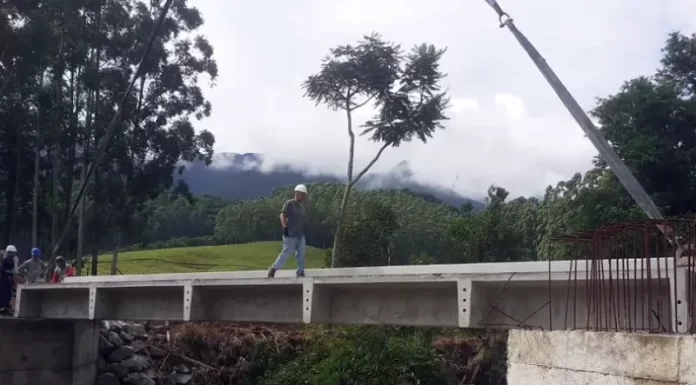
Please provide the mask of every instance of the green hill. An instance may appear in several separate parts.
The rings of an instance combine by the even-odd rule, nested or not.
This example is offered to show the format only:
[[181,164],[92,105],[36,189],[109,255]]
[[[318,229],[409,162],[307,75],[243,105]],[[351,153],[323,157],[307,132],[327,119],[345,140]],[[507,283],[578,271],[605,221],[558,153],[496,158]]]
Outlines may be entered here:
[[[273,263],[281,248],[281,242],[276,241],[229,245],[189,247],[181,248],[147,250],[119,253],[119,270],[124,274],[171,273],[206,272],[215,271],[250,270],[265,270]],[[306,252],[306,268],[317,268],[323,266],[324,256],[324,250],[308,246]],[[109,274],[112,257],[110,253],[99,257],[99,274]],[[295,269],[296,265],[294,257],[289,257],[283,269]]]

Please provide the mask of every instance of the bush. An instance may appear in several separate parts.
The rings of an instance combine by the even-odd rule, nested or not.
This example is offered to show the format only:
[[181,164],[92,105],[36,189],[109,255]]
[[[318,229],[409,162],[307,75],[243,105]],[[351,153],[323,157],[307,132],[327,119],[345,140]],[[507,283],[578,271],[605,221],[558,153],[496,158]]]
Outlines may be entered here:
[[184,324],[173,342],[174,349],[187,357],[198,360],[219,369],[199,372],[194,383],[210,384],[208,383],[257,385],[266,371],[272,370],[286,362],[291,361],[302,355],[306,343],[305,336],[301,329],[290,327],[284,329],[274,328],[274,330],[262,325],[243,325],[212,323]]
[[446,385],[447,383],[439,367],[438,356],[427,340],[416,333],[409,333],[400,328],[370,327],[344,328],[346,332],[344,337],[329,339],[314,339],[315,343],[311,352],[285,365],[265,378],[264,385],[281,385],[292,384],[323,385]]
[[218,323],[190,323],[174,326],[171,344],[164,348],[211,366],[196,369],[190,385],[226,384],[257,385],[456,385],[464,384],[505,385],[506,357],[505,333],[491,333],[483,336],[479,332],[456,329],[370,326],[335,326],[309,325],[305,326],[253,325]]

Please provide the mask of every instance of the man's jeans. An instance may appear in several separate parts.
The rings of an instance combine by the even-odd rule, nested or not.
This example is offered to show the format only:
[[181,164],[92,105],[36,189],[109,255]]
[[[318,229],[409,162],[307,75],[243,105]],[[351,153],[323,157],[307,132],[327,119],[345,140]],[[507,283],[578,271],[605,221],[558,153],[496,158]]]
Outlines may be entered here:
[[275,262],[271,267],[275,270],[279,270],[285,262],[288,256],[294,252],[296,253],[297,265],[297,272],[304,272],[305,246],[306,245],[304,236],[300,237],[293,237],[283,236],[283,247]]

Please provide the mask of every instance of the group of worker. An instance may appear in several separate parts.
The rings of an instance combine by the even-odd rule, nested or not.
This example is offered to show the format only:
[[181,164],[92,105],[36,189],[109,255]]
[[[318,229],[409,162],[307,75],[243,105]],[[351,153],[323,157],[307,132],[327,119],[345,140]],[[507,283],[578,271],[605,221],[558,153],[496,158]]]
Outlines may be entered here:
[[[20,264],[20,257],[14,245],[9,245],[5,248],[0,267],[0,314],[9,312],[10,303],[17,283],[31,284],[39,282],[41,278],[46,276],[48,264],[41,259],[41,252],[39,248],[32,248],[31,253],[31,257]],[[56,266],[51,277],[50,283],[61,283],[66,276],[73,276],[75,273],[74,267],[68,264],[63,256],[58,256],[56,259]]]

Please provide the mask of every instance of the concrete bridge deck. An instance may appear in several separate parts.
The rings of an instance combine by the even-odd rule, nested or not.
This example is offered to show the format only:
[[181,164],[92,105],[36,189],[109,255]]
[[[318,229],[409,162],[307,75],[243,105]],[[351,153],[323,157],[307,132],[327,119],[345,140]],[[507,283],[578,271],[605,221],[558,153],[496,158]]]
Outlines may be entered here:
[[[532,262],[376,267],[307,270],[305,278],[296,278],[292,270],[279,271],[275,278],[269,279],[264,271],[211,272],[207,273],[130,275],[86,277],[70,277],[62,284],[20,285],[15,316],[22,318],[109,320],[229,321],[240,322],[351,324],[381,324],[472,328],[487,327],[500,328],[523,327],[554,329],[583,326],[588,318],[587,280],[589,263],[578,261],[570,282],[571,261]],[[674,305],[676,284],[672,259],[652,259],[651,264],[651,285],[664,288],[665,297],[652,296],[646,307]],[[628,277],[637,281],[647,276],[646,271],[628,270]],[[634,291],[634,296],[644,302],[648,300]],[[627,260],[630,267],[634,267],[634,260]],[[658,280],[658,262],[661,273]]]

